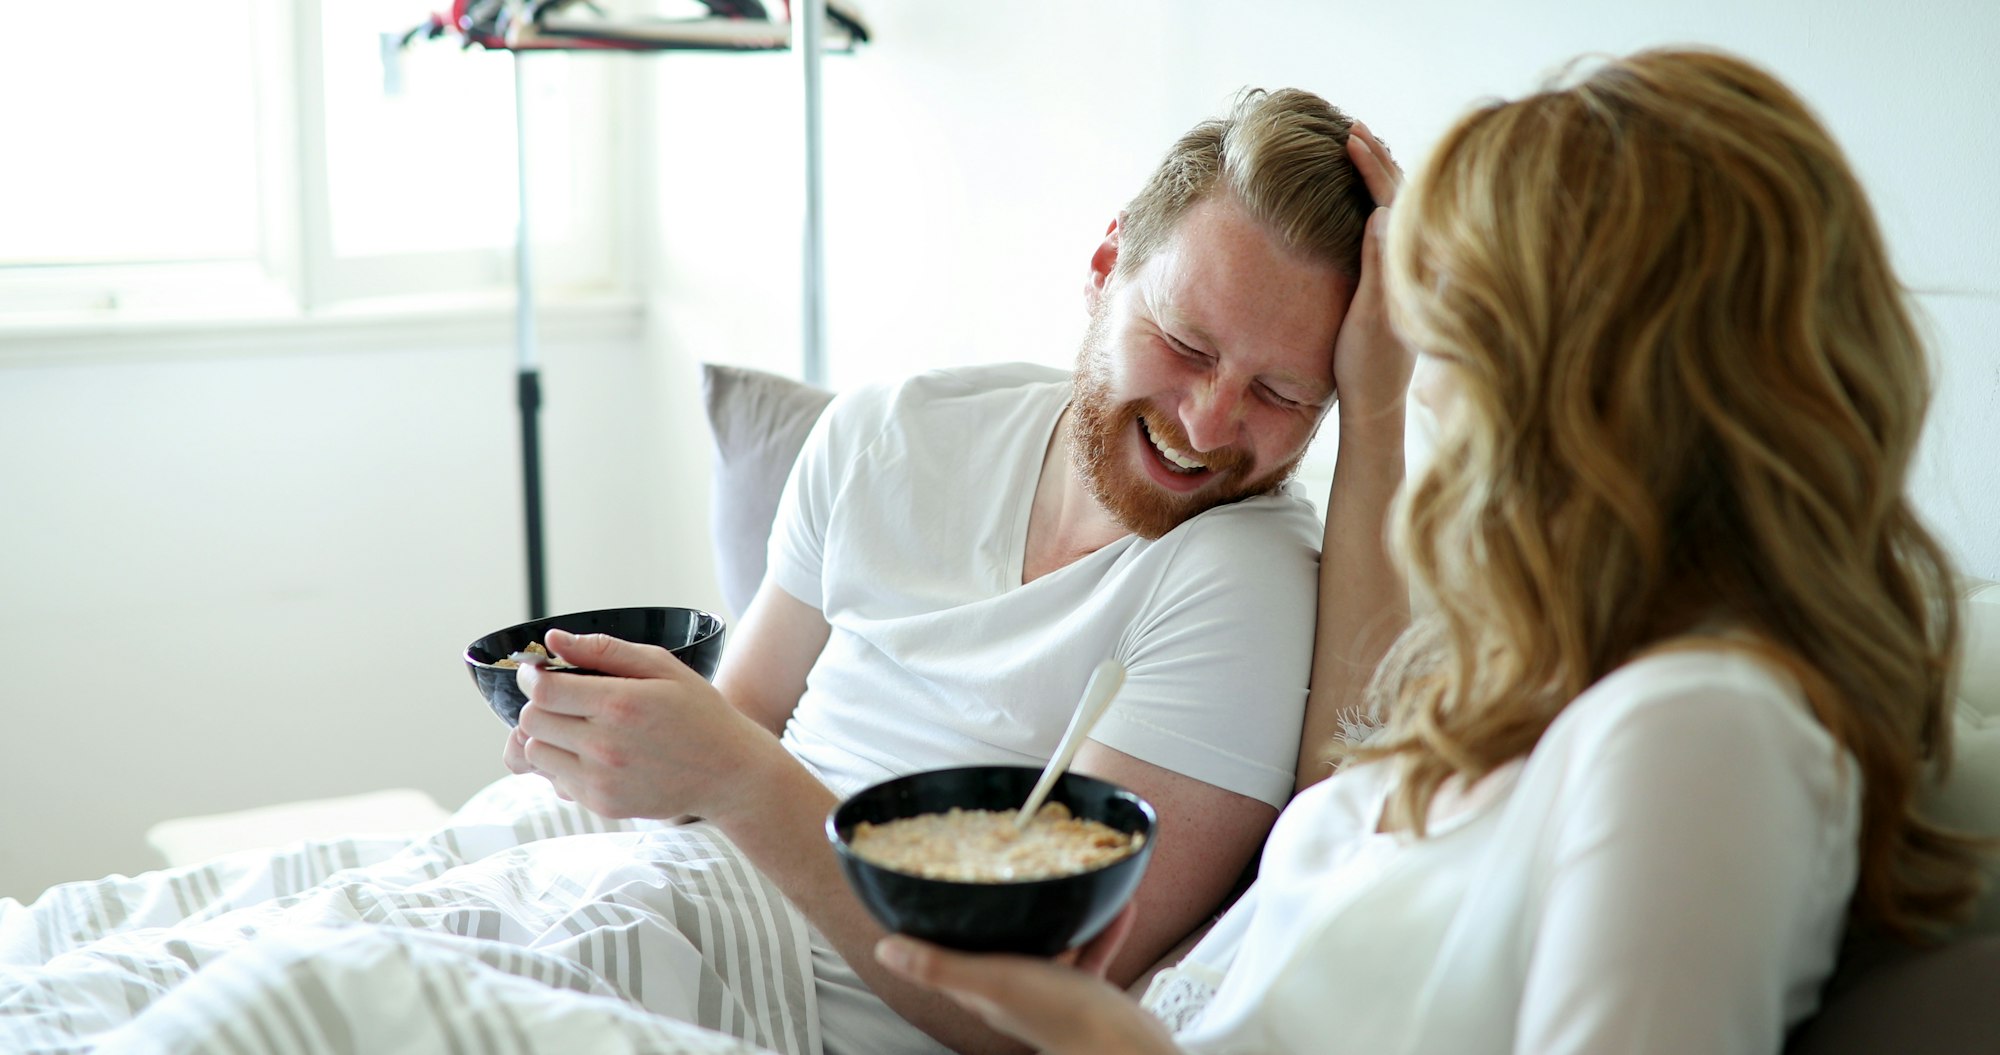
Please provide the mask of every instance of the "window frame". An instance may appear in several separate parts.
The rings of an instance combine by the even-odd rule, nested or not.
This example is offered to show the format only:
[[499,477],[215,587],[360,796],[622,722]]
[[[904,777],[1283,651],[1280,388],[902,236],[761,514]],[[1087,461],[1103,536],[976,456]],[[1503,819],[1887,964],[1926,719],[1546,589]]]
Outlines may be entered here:
[[[252,4],[259,243],[255,259],[161,261],[0,268],[0,336],[126,335],[152,328],[178,333],[210,324],[221,331],[260,329],[323,317],[405,319],[436,313],[442,319],[465,319],[468,313],[510,315],[516,303],[517,215],[502,217],[504,248],[334,256],[322,0]],[[620,213],[634,212],[628,152],[613,131],[623,126],[635,72],[601,57],[564,55],[573,92],[567,103],[578,149],[530,157],[529,190],[535,188],[535,169],[558,163],[573,165],[572,185],[592,189],[570,200],[573,237],[556,241],[538,232],[531,246],[535,299],[553,305],[573,303],[622,315],[638,295],[625,263],[634,256],[626,225],[613,222]],[[453,41],[417,39],[409,47],[455,48]],[[493,100],[513,117],[514,97]],[[537,150],[533,123],[526,129],[530,155]],[[528,65],[558,56],[530,55]]]

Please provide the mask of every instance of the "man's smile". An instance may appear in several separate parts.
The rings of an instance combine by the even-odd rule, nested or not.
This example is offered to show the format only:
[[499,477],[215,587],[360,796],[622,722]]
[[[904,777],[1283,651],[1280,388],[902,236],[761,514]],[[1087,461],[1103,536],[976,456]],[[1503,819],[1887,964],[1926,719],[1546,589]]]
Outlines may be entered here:
[[1181,451],[1159,438],[1141,415],[1137,419],[1137,426],[1144,443],[1145,452],[1143,458],[1148,476],[1164,489],[1181,494],[1191,493],[1205,486],[1213,472],[1206,464]]
[[1147,438],[1164,459],[1177,470],[1190,473],[1199,472],[1206,468],[1205,464],[1185,454],[1161,440],[1146,424],[1142,416],[1140,425]]

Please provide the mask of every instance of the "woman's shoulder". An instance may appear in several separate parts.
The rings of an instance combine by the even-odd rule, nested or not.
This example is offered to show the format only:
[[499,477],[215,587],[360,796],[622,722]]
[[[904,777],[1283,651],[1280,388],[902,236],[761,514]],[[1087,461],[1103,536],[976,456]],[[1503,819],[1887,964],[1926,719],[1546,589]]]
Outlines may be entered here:
[[1543,746],[1589,754],[1601,750],[1608,741],[1632,738],[1744,740],[1793,749],[1812,757],[1823,757],[1834,745],[1833,737],[1816,718],[1797,680],[1779,663],[1727,638],[1676,641],[1625,663],[1582,692],[1549,727]]
[[1589,705],[1593,710],[1644,709],[1677,698],[1719,695],[1799,708],[1805,705],[1797,680],[1780,664],[1754,651],[1749,645],[1719,637],[1682,639],[1657,646],[1617,667],[1579,694],[1575,705]]
[[1658,826],[1664,817],[1695,817],[1710,828],[1764,832],[1788,831],[1835,863],[1851,851],[1859,804],[1859,769],[1852,754],[1818,719],[1795,678],[1778,662],[1728,643],[1679,643],[1624,664],[1579,695],[1550,726],[1528,758],[1521,778],[1531,798],[1580,827]]

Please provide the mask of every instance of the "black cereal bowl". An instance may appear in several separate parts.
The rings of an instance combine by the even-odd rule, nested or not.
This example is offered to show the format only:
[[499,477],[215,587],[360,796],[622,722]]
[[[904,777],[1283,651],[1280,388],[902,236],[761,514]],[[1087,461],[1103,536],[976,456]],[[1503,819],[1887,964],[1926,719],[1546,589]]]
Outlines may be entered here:
[[1041,774],[1036,767],[988,765],[919,772],[872,785],[843,801],[828,818],[827,832],[851,887],[876,920],[889,930],[960,950],[1050,956],[1092,939],[1114,919],[1138,887],[1153,849],[1157,819],[1154,809],[1137,794],[1106,781],[1072,772],[1060,776],[1047,801],[1064,803],[1075,816],[1146,837],[1138,851],[1095,870],[1051,879],[987,883],[959,882],[919,877],[869,862],[853,852],[849,840],[856,826],[952,809],[1013,810],[1021,806]]
[[[541,643],[548,629],[560,629],[578,634],[602,633],[622,640],[664,647],[704,678],[712,678],[722,653],[726,625],[720,617],[697,609],[675,607],[628,607],[570,613],[524,622],[486,635],[470,643],[463,657],[475,684],[494,712],[508,725],[513,727],[526,700],[517,683],[516,669],[493,665],[533,643]],[[564,672],[597,676],[602,673],[580,668]]]

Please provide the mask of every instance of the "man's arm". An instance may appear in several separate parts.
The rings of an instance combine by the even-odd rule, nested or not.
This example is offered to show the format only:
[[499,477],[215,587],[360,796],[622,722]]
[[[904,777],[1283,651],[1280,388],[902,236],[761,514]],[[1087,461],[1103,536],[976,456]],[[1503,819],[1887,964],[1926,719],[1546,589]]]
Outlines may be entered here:
[[1084,744],[1071,769],[1131,789],[1154,807],[1158,817],[1153,856],[1134,899],[1138,914],[1131,931],[1105,971],[1106,978],[1120,988],[1127,987],[1215,912],[1261,847],[1279,812],[1277,808],[1260,800],[1225,790],[1094,742]]
[[732,633],[713,683],[735,708],[778,736],[804,693],[807,676],[830,638],[830,626],[821,611],[791,596],[766,576]]
[[889,933],[871,917],[851,891],[825,835],[824,821],[839,802],[832,792],[789,756],[762,755],[738,784],[751,798],[709,816],[804,915],[866,983],[895,1012],[953,1050],[961,1053],[1020,1052],[1025,1048],[991,1028],[948,997],[906,981],[876,963],[874,946]]

